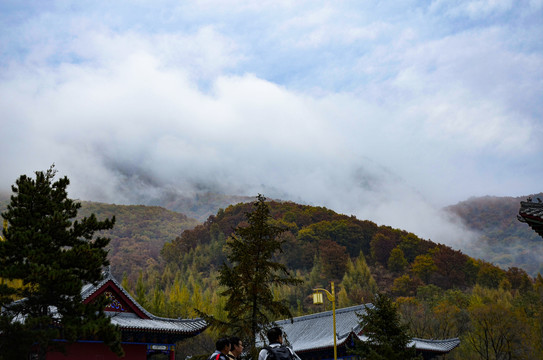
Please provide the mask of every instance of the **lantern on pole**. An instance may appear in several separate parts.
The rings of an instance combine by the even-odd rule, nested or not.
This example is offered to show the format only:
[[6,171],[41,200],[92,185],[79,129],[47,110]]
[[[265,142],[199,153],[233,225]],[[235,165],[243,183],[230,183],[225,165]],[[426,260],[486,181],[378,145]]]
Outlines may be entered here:
[[325,289],[321,288],[312,289],[314,290],[313,297],[313,304],[323,304],[323,293],[326,294],[329,301],[332,302],[333,312],[333,329],[334,351],[334,360],[337,360],[337,343],[336,328],[336,324],[335,303],[336,305],[335,297],[335,293],[334,282],[331,282],[331,293]]

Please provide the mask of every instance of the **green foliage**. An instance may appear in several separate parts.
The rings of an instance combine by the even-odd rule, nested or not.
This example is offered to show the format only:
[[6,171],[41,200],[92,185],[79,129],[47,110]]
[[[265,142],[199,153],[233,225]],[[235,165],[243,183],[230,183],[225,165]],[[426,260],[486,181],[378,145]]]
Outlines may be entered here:
[[224,264],[219,271],[219,284],[225,288],[220,294],[227,298],[224,310],[229,313],[228,321],[220,321],[201,311],[202,315],[216,328],[225,331],[232,331],[246,340],[248,352],[256,356],[256,335],[264,330],[261,326],[266,326],[279,316],[288,317],[292,316],[286,301],[274,299],[273,286],[297,285],[302,281],[291,276],[284,265],[271,259],[274,254],[281,251],[282,242],[278,237],[285,230],[269,223],[270,217],[270,211],[263,195],[258,195],[252,212],[246,212],[247,225],[235,227],[233,234],[227,241],[228,259],[230,265]]
[[360,322],[363,329],[363,334],[367,336],[367,341],[358,343],[355,349],[354,353],[366,359],[377,360],[393,360],[418,359],[415,349],[407,347],[411,338],[409,334],[407,325],[401,323],[401,319],[396,306],[390,297],[384,294],[378,294],[375,298],[373,306],[366,306],[366,312],[360,315]]
[[503,358],[512,359],[533,359],[536,350],[533,345],[529,323],[522,312],[514,308],[511,294],[507,291],[500,289],[490,289],[476,286],[473,291],[470,305],[468,309],[471,327],[463,338],[465,342],[463,350],[468,349],[480,359],[499,359]]
[[469,322],[467,311],[467,307],[469,304],[469,295],[457,290],[450,290],[444,291],[434,285],[426,285],[418,288],[416,297],[403,297],[397,299],[402,318],[408,325],[413,336],[420,338],[431,338],[438,339],[455,338],[465,333]]
[[100,217],[116,217],[115,227],[102,233],[111,239],[108,249],[109,251],[108,258],[111,264],[113,274],[118,277],[126,273],[129,281],[136,282],[139,271],[149,267],[148,260],[153,259],[157,270],[162,271],[162,264],[158,261],[161,251],[166,243],[187,229],[191,229],[197,225],[197,220],[189,218],[185,215],[154,206],[130,205],[115,205],[92,202],[83,202],[78,217],[83,217],[93,213]]
[[361,251],[354,263],[349,259],[346,267],[346,271],[340,286],[340,290],[338,294],[338,303],[339,307],[344,307],[362,304],[362,303],[371,301],[374,295],[378,290],[377,284],[371,273],[370,269],[367,264],[363,253]]
[[502,281],[506,276],[505,271],[491,264],[486,262],[482,262],[480,266],[479,271],[477,277],[477,284],[485,287],[497,289]]
[[[472,226],[474,221],[487,236],[476,244],[483,245],[485,254],[470,249],[470,255],[491,255],[496,261],[491,264],[471,258],[459,251],[421,239],[410,233],[339,214],[326,208],[301,205],[290,202],[267,202],[270,212],[268,224],[285,229],[278,237],[284,251],[274,253],[272,260],[283,264],[306,282],[298,286],[272,286],[273,299],[285,301],[292,314],[299,315],[324,310],[311,304],[308,296],[314,287],[321,287],[335,278],[338,288],[338,305],[345,306],[368,302],[375,291],[370,283],[374,281],[379,290],[402,297],[397,300],[404,320],[409,323],[414,336],[430,338],[463,337],[461,349],[453,351],[447,358],[476,358],[474,347],[467,347],[466,336],[475,328],[467,308],[478,299],[471,291],[475,282],[508,295],[509,310],[515,319],[510,328],[524,337],[524,344],[514,343],[518,352],[534,351],[534,358],[541,358],[543,331],[543,280],[532,279],[533,269],[542,266],[534,258],[543,248],[539,237],[528,227],[516,220],[519,198],[511,198],[508,211],[499,210],[501,199],[485,201],[462,215]],[[108,246],[113,271],[117,276],[126,273],[122,283],[146,309],[159,316],[187,318],[197,316],[195,305],[222,322],[229,321],[225,297],[219,294],[226,288],[218,284],[218,268],[226,261],[227,239],[233,228],[248,226],[246,213],[252,210],[252,204],[244,203],[225,207],[196,227],[196,221],[158,207],[122,206],[83,202],[76,219],[95,213],[101,218],[116,215],[116,228],[102,231],[100,235],[113,239]],[[387,266],[394,248],[401,249],[409,265],[399,277],[381,266]],[[211,328],[207,332],[212,339],[220,334]],[[16,280],[4,280],[14,287],[23,282]],[[25,339],[16,328],[11,328],[18,338]],[[9,203],[0,197],[0,209]],[[505,271],[494,265],[506,268],[512,264],[518,265]],[[479,302],[483,308],[491,303]]]
[[395,279],[392,288],[392,293],[399,296],[413,296],[416,292],[417,288],[419,288],[422,284],[421,280],[416,277],[412,278],[407,274],[405,274]]
[[423,251],[423,244],[422,240],[418,238],[415,234],[409,233],[400,237],[400,242],[397,247],[402,250],[406,259],[408,263],[412,263],[417,255]]
[[436,271],[437,271],[437,267],[434,262],[432,256],[429,254],[422,254],[424,255],[419,255],[415,257],[411,270],[417,276],[426,283],[429,283],[431,275]]
[[404,253],[401,248],[397,247],[391,251],[387,264],[389,270],[396,273],[403,272],[408,265],[408,262],[404,255]]
[[[98,221],[94,214],[74,221],[81,205],[68,198],[66,189],[70,181],[65,177],[53,182],[55,171],[52,167],[45,172],[37,171],[35,179],[22,175],[12,187],[13,193],[11,201],[2,217],[8,221],[8,230],[3,232],[5,240],[0,242],[0,278],[9,280],[20,279],[23,287],[12,287],[7,284],[0,285],[0,305],[3,309],[1,319],[0,354],[15,349],[21,354],[28,353],[33,346],[42,360],[49,348],[57,348],[62,344],[54,339],[64,339],[69,342],[88,337],[99,337],[117,353],[122,354],[119,331],[111,325],[109,318],[104,314],[105,298],[89,304],[83,304],[81,296],[82,286],[87,283],[98,283],[102,278],[102,268],[108,265],[106,248],[109,238],[93,235],[98,231],[107,230],[113,227],[115,219]],[[12,303],[13,298],[24,299]],[[23,323],[15,319],[25,318]]]

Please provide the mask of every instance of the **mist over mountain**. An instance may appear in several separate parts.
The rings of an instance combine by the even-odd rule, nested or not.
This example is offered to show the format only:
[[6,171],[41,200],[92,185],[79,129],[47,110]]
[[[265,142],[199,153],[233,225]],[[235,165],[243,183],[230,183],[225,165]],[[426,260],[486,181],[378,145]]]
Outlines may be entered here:
[[323,156],[306,157],[302,154],[278,159],[268,156],[248,155],[247,161],[224,164],[212,169],[210,164],[203,163],[189,171],[179,172],[179,168],[192,168],[183,166],[172,169],[145,160],[144,164],[139,159],[117,155],[126,161],[121,167],[118,162],[105,162],[103,168],[95,171],[100,174],[100,182],[86,180],[84,187],[79,182],[80,173],[74,173],[72,192],[84,200],[123,204],[157,205],[203,221],[219,209],[235,203],[251,201],[259,192],[268,198],[330,208],[340,213],[413,232],[420,236],[458,248],[474,239],[474,234],[468,230],[454,214],[445,212],[438,206],[430,202],[416,189],[394,172],[366,158],[353,159],[346,153],[333,159]]
[[[427,232],[434,235],[426,237],[437,243],[445,244],[462,251],[471,256],[489,261],[505,269],[513,266],[523,268],[533,276],[542,271],[543,255],[543,240],[527,225],[518,221],[516,217],[520,206],[520,202],[528,197],[543,199],[543,193],[529,195],[518,197],[498,197],[494,196],[474,197],[442,209],[437,209],[429,205],[420,195],[406,187],[406,191],[397,193],[398,201],[387,201],[384,196],[379,197],[376,191],[383,192],[389,186],[398,186],[401,182],[389,174],[382,172],[380,177],[376,174],[363,173],[361,170],[352,177],[358,180],[359,186],[351,189],[352,199],[342,197],[321,203],[296,202],[300,204],[326,207],[342,214],[355,215],[358,219],[374,221],[379,224],[412,232],[423,238]],[[188,229],[204,221],[211,215],[215,215],[219,209],[243,202],[251,202],[255,200],[255,196],[226,195],[208,191],[194,192],[192,197],[170,190],[156,188],[134,202],[144,206],[114,205],[105,203],[83,202],[82,214],[86,214],[92,209],[100,216],[118,216],[117,227],[133,227],[128,235],[122,231],[113,233],[114,239],[124,238],[124,245],[116,245],[115,249],[127,245],[126,241],[145,238],[151,248],[152,258],[158,259],[158,249],[166,242],[181,234],[181,229]],[[4,211],[9,201],[9,193],[0,191],[0,211]],[[170,230],[161,235],[151,228],[157,226],[163,227],[172,221],[178,221],[177,225],[167,225]],[[281,193],[276,189],[267,189],[269,193],[282,195],[277,201],[286,201],[288,194]],[[334,193],[334,187],[329,187],[328,195]],[[138,193],[134,191],[130,193],[136,198]],[[149,216],[156,220],[149,224]],[[138,227],[146,233],[138,234]],[[115,252],[114,256],[121,256],[122,252]],[[166,209],[176,212],[170,214]]]
[[454,205],[449,206],[444,210],[456,214],[468,228],[478,234],[476,241],[465,243],[462,250],[471,256],[489,261],[505,269],[512,267],[521,267],[534,277],[539,272],[543,272],[543,239],[526,224],[517,220],[517,216],[520,206],[520,201],[524,201],[529,197],[535,199],[539,198],[543,200],[543,192],[519,197],[498,197],[494,196],[474,197]]
[[0,33],[0,101],[3,157],[0,190],[8,190],[19,175],[47,169],[51,164],[70,179],[70,198],[120,205],[160,205],[201,221],[221,207],[262,194],[268,198],[326,207],[341,213],[412,232],[427,239],[461,249],[479,236],[454,214],[441,208],[476,195],[516,196],[539,190],[543,169],[536,160],[543,155],[541,83],[542,2],[498,3],[405,2],[385,5],[381,2],[296,3],[262,2],[248,6],[243,2],[138,2],[134,4],[97,1],[70,6],[63,2],[45,2],[39,6],[15,2],[4,5],[0,14],[5,30]]

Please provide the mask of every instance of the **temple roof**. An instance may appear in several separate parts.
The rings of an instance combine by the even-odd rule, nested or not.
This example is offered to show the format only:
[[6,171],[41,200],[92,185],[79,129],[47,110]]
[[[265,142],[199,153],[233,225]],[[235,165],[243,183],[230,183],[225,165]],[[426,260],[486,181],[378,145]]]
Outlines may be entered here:
[[[141,306],[118,282],[108,270],[104,274],[104,279],[96,285],[88,284],[82,287],[81,295],[84,303],[92,302],[95,298],[101,295],[107,296],[111,303],[104,310],[105,314],[111,318],[111,324],[118,325],[122,332],[140,332],[170,334],[176,339],[194,336],[200,333],[209,326],[202,318],[190,319],[176,319],[159,317],[150,313]],[[55,306],[49,308],[54,317],[58,317]],[[17,321],[24,321],[24,316],[19,316],[14,319]],[[22,299],[14,302],[14,304],[23,301],[27,299]],[[10,308],[6,306],[1,310],[5,311]]]
[[[332,330],[333,326],[332,311],[328,311],[319,313],[293,318],[293,323],[289,320],[282,320],[276,322],[284,331],[291,347],[297,352],[333,347],[333,343]],[[338,346],[344,343],[352,332],[357,333],[360,331],[359,319],[355,314],[364,312],[364,305],[350,307],[336,310],[336,322],[337,344]]]
[[528,198],[527,201],[521,201],[521,206],[519,210],[517,217],[519,221],[527,223],[532,229],[542,237],[543,237],[543,204],[538,197],[538,202],[532,202],[532,198]]
[[98,285],[85,285],[82,289],[82,296],[83,302],[90,302],[97,296],[108,292],[112,301],[119,305],[114,307],[111,305],[104,311],[110,317],[113,324],[119,326],[121,330],[160,332],[195,335],[206,329],[208,325],[203,319],[175,319],[159,317],[150,313],[141,306],[118,282],[109,271],[106,271],[104,278]]
[[[333,315],[331,310],[325,312],[293,318],[293,321],[289,320],[282,320],[276,322],[283,330],[290,345],[295,352],[311,351],[328,348],[333,348]],[[357,314],[364,314],[366,306],[372,308],[373,304],[366,304],[336,310],[336,320],[337,346],[341,346],[352,337],[356,337],[361,341],[366,341],[367,337],[361,333],[360,320]],[[455,338],[440,340],[436,340],[413,338],[408,346],[415,346],[416,350],[443,353],[448,352],[460,344],[460,340]]]

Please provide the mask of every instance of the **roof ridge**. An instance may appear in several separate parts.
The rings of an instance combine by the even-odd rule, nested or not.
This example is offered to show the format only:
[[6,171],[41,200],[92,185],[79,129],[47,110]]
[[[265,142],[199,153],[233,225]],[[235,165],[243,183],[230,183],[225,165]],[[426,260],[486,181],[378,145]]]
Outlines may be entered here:
[[[317,318],[320,318],[332,316],[333,309],[327,311],[306,315],[304,315],[292,318],[292,322],[297,322],[309,320]],[[365,310],[366,307],[373,307],[373,303],[366,303],[368,304],[363,304],[337,309],[335,311],[336,315],[344,313],[349,313],[358,310]],[[287,322],[291,322],[291,319],[286,319],[275,322],[278,324],[281,324]]]

